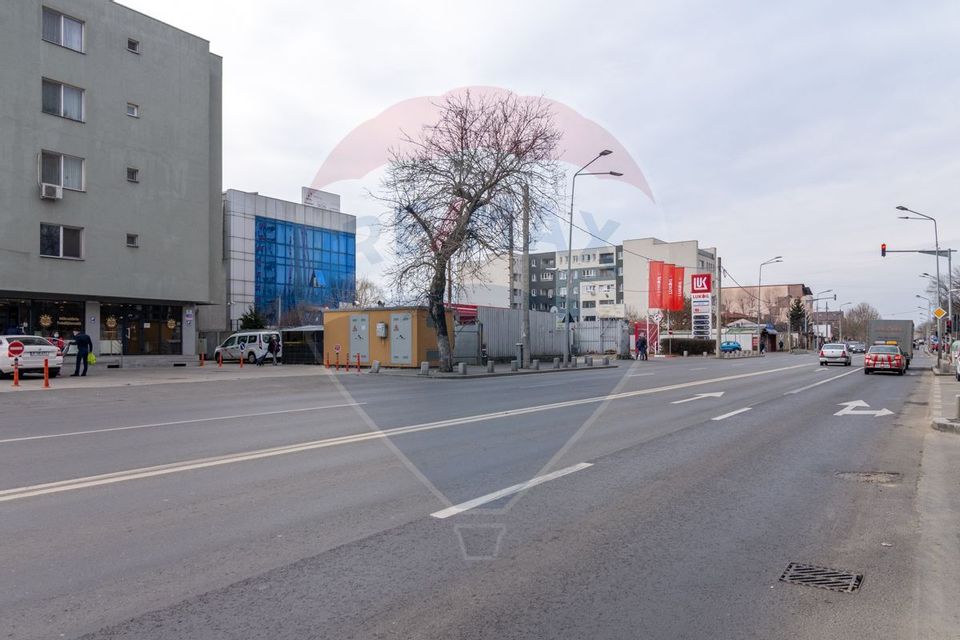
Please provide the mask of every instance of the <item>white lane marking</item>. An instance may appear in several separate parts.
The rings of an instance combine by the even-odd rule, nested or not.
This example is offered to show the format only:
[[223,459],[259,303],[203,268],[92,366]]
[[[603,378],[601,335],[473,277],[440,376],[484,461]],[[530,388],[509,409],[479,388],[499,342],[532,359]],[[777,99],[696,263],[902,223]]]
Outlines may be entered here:
[[634,377],[651,376],[656,374],[653,372],[649,372],[647,373],[638,373],[628,374],[628,377]]
[[691,368],[690,371],[700,371],[708,369],[708,367],[697,367],[695,368]]
[[0,490],[0,502],[111,484],[121,482],[278,456],[341,445],[387,438],[391,436],[437,429],[587,404],[591,404],[716,383],[731,380],[747,378],[799,368],[808,365],[793,366],[677,384],[609,395],[521,408],[402,427],[252,451],[173,463],[35,485]]
[[719,421],[751,410],[751,407],[746,407],[712,418],[713,421]]
[[863,370],[860,366],[850,371],[806,386],[784,393],[786,395],[796,394],[823,384],[825,384],[851,374]]
[[671,404],[681,404],[697,400],[708,397],[713,397],[718,398],[723,396],[725,392],[721,391],[721,392],[704,393],[696,394],[692,397],[676,401],[671,402]]
[[593,463],[580,463],[575,465],[533,478],[529,481],[511,486],[506,488],[436,512],[432,513],[431,516],[438,519],[445,519],[483,505],[517,493],[560,477],[591,467]]
[[61,433],[0,439],[0,444],[65,437],[120,431],[200,423],[205,422],[268,416],[355,406],[362,405],[367,403],[345,403],[339,404],[265,412],[183,420],[166,422],[116,427]]

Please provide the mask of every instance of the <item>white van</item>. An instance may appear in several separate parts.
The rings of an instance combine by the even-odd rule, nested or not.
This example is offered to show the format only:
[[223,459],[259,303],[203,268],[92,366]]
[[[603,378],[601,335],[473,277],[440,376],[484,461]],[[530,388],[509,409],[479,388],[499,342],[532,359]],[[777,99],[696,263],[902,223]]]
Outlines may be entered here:
[[282,344],[280,332],[273,330],[250,330],[238,332],[232,335],[216,348],[214,354],[215,361],[221,358],[225,361],[245,359],[248,363],[253,364],[267,352],[270,339],[275,338],[278,344],[277,359],[282,358]]

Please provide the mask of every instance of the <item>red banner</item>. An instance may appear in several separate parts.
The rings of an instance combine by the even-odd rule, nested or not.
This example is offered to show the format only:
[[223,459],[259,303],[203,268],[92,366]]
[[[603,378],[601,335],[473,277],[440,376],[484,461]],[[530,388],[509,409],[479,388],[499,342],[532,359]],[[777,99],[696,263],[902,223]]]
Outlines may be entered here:
[[664,307],[663,300],[663,271],[664,263],[661,261],[649,261],[649,268],[648,295],[648,307],[652,309],[660,309]]
[[664,264],[663,271],[664,286],[663,291],[662,308],[669,311],[673,310],[675,295],[675,265],[671,264]]
[[674,295],[672,301],[671,310],[675,311],[679,311],[683,309],[684,297],[684,276],[685,268],[674,266],[674,284],[673,291]]

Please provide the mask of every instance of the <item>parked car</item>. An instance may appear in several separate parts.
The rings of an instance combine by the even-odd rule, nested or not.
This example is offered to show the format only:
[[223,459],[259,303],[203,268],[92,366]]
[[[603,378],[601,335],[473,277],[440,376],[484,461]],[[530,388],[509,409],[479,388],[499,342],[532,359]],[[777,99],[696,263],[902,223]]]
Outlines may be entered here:
[[736,341],[722,341],[720,347],[720,352],[736,352],[742,350],[740,343]]
[[23,353],[19,357],[19,373],[42,373],[45,359],[47,360],[49,375],[55,378],[60,372],[63,361],[62,353],[45,338],[31,335],[5,335],[0,337],[0,376],[6,377],[12,374],[14,367],[14,358],[9,352],[9,347],[12,342],[20,342],[24,347]]
[[960,383],[960,340],[954,340],[951,346],[950,356],[954,363],[956,379]]
[[852,362],[852,357],[846,345],[842,343],[829,343],[823,345],[819,352],[819,362],[821,366],[826,366],[832,363],[842,364],[845,366],[850,366]]
[[275,330],[253,330],[239,332],[232,335],[216,348],[214,354],[214,359],[233,360],[245,359],[249,363],[253,364],[266,353],[271,337],[276,338],[278,345],[277,358],[282,359],[282,340],[279,332]]
[[865,356],[864,367],[864,373],[869,374],[878,371],[894,371],[899,375],[904,375],[907,368],[907,363],[906,358],[897,345],[874,345],[869,348]]

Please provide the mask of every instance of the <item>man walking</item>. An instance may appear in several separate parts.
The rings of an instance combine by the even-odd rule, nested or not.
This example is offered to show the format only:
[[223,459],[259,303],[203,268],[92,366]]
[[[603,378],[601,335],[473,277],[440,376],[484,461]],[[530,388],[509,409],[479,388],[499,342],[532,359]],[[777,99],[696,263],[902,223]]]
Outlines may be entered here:
[[637,346],[637,360],[647,360],[647,349],[648,345],[647,341],[646,334],[641,334],[638,341]]
[[[88,356],[91,352],[93,348],[92,339],[85,333],[75,330],[73,330],[74,340],[78,350],[75,371],[70,377],[81,376],[86,376],[88,368]],[[82,363],[83,373],[79,373]]]

